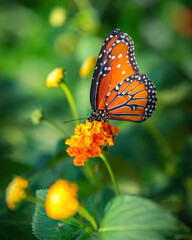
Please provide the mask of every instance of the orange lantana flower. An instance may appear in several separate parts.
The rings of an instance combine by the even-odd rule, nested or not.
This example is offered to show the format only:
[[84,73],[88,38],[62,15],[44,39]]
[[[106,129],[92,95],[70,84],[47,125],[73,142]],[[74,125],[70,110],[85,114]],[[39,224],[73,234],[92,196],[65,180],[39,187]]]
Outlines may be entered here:
[[67,139],[65,143],[71,147],[68,147],[67,152],[71,157],[75,157],[74,160],[74,165],[79,166],[84,166],[84,162],[88,160],[89,158],[94,157],[98,157],[101,153],[101,148],[107,145],[112,146],[114,145],[115,136],[120,131],[119,128],[112,125],[106,122],[93,121],[93,122],[86,121],[86,123],[84,124],[77,125],[75,129],[75,135],[72,135],[70,139]]

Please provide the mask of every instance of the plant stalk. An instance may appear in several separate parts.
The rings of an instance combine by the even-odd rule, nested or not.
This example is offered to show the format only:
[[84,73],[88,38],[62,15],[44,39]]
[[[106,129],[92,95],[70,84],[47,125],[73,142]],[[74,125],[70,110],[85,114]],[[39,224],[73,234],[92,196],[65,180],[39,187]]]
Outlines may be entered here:
[[45,206],[45,205],[44,201],[38,199],[34,196],[30,194],[27,194],[27,196],[24,200],[38,204],[43,205],[41,206]]
[[115,178],[113,171],[107,158],[104,153],[101,153],[100,156],[101,160],[102,159],[106,166],[108,170],[110,175],[115,188],[118,196],[120,196],[120,192]]
[[78,119],[79,118],[77,110],[74,99],[69,88],[65,82],[61,82],[60,85],[64,92],[65,92],[69,105],[71,109],[72,114],[74,119]]
[[98,227],[96,221],[95,220],[91,215],[84,207],[80,206],[79,205],[77,212],[78,210],[78,213],[90,222],[94,230],[97,231]]

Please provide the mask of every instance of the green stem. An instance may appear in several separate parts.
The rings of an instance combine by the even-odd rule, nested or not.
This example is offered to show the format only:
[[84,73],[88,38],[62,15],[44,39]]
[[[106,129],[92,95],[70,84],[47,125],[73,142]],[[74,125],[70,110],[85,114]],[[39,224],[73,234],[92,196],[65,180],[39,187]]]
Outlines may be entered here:
[[98,227],[97,228],[97,224],[95,220],[87,210],[81,206],[79,206],[77,211],[79,211],[77,212],[91,223],[94,230],[97,231]]
[[60,85],[63,90],[65,93],[69,104],[73,115],[74,119],[78,119],[79,118],[76,106],[74,100],[74,99],[69,88],[68,87],[65,82],[61,82]]
[[102,154],[101,152],[100,157],[104,162],[108,170],[110,175],[115,188],[118,196],[120,196],[120,192],[118,186],[113,172],[109,162],[107,158],[103,152]]
[[90,165],[90,164],[89,160],[87,163],[86,161],[85,167],[84,165],[83,171],[86,177],[89,181],[92,181],[90,182],[96,186],[98,183],[96,176],[93,171],[93,169]]
[[69,217],[71,218],[68,218],[64,220],[62,220],[62,222],[67,224],[75,226],[74,225],[73,223],[70,222],[72,221],[76,223],[81,227],[84,228],[86,225],[84,223],[77,219],[73,217]]
[[29,193],[25,199],[27,201],[42,205],[42,206],[46,206],[45,205],[44,201],[38,199],[34,196],[30,194]]
[[65,138],[67,135],[61,127],[60,127],[52,121],[51,120],[44,117],[43,120],[47,122],[51,125],[61,133],[62,133],[62,134]]

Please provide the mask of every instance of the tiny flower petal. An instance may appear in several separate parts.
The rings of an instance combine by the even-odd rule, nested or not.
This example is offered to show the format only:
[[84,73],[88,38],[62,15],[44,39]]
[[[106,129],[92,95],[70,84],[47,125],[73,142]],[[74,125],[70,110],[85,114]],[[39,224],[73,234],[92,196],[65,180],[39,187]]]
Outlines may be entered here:
[[77,197],[78,186],[76,184],[63,180],[58,180],[51,186],[47,195],[45,205],[46,212],[47,214],[50,218],[60,220],[65,219],[74,215],[77,211],[79,204]]
[[104,145],[105,139],[106,137],[101,133],[93,133],[92,136],[92,140],[93,144],[100,145]]
[[90,158],[91,157],[96,157],[100,155],[101,153],[101,148],[97,145],[91,145],[88,149],[87,147],[87,152]]
[[46,82],[47,87],[57,87],[62,80],[64,75],[64,69],[60,68],[57,68],[53,70],[48,76]]
[[91,56],[86,59],[85,60],[82,65],[80,69],[79,75],[82,77],[86,77],[89,76],[94,67],[96,62],[96,58],[93,56]]
[[114,133],[116,136],[119,131],[119,128],[109,124],[110,123],[104,122],[94,121],[92,122],[86,121],[86,123],[77,125],[75,129],[75,135],[71,136],[71,138],[66,140],[65,144],[69,145],[67,152],[71,157],[75,157],[74,160],[74,165],[79,166],[84,166],[84,164],[89,158],[94,157],[98,157],[101,153],[101,148],[107,145],[112,146],[114,145],[114,139],[115,141]]
[[81,149],[81,153],[77,154],[76,157],[75,157],[73,162],[75,166],[83,166],[86,164],[84,164],[89,158],[88,154],[83,151],[85,150]]
[[27,189],[29,184],[28,183],[27,179],[26,179],[22,177],[18,176],[11,181],[7,187],[6,192],[6,202],[8,207],[12,210],[14,210],[19,202],[25,198],[26,198],[26,189]]

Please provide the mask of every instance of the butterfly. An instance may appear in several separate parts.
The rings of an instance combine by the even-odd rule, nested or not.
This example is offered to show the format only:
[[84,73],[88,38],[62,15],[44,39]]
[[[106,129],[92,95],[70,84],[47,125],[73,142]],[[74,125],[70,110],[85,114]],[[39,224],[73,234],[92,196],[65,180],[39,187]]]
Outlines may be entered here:
[[118,29],[115,29],[108,35],[103,44],[98,57],[92,79],[90,94],[90,99],[92,112],[87,120],[91,122],[95,120],[98,121],[107,121],[108,119],[137,122],[142,122],[151,116],[155,109],[157,99],[156,94],[156,88],[146,75],[140,73],[134,55],[134,44],[130,36]]

